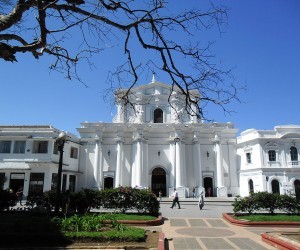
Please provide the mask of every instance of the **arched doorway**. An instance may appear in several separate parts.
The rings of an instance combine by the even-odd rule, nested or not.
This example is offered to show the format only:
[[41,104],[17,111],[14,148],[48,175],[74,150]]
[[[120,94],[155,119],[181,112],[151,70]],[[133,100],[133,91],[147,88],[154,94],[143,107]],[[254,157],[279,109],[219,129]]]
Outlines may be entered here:
[[294,188],[297,201],[298,200],[300,200],[300,179],[299,181],[298,179],[294,181]]
[[248,182],[248,186],[249,194],[254,192],[254,188],[253,181],[251,178]]
[[211,177],[205,177],[204,180],[205,196],[208,197],[213,197],[213,178]]
[[105,177],[104,180],[104,189],[108,189],[113,188],[113,184],[114,180],[113,177]]
[[271,183],[272,189],[272,193],[275,194],[280,194],[280,189],[278,180],[274,179],[274,181],[273,179]]
[[160,167],[156,167],[152,172],[151,187],[153,193],[157,196],[159,195],[159,191],[161,191],[162,192],[162,196],[165,197],[166,195],[166,173],[164,169]]

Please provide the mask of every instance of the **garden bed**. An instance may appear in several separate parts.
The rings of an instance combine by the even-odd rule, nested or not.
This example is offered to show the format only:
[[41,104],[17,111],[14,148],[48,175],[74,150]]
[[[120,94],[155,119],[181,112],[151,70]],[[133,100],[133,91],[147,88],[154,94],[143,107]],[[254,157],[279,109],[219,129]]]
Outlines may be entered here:
[[[163,221],[161,216],[155,219],[151,216],[134,214],[121,214],[101,215],[112,218],[112,220],[98,220],[101,226],[96,232],[86,232],[81,230],[72,232],[64,231],[56,226],[57,220],[62,220],[58,218],[53,221],[52,216],[36,216],[24,211],[22,212],[8,212],[0,214],[0,218],[1,222],[0,226],[1,244],[0,248],[37,247],[63,247],[82,248],[79,246],[113,246],[122,248],[126,247],[142,249],[157,248],[159,241],[159,233],[155,231],[145,231],[144,229],[136,227],[131,227],[132,225],[141,226],[145,226],[160,225]],[[73,218],[67,219],[59,223],[68,224],[70,228],[82,224],[90,223],[91,226],[85,226],[88,228],[97,227],[98,216],[94,215],[84,216],[76,215]],[[93,218],[89,221],[84,218]]]
[[272,220],[266,221],[250,221],[243,219],[243,216],[248,214],[239,213],[235,214],[231,213],[223,213],[223,218],[225,219],[232,224],[240,226],[249,227],[253,226],[258,227],[266,227],[270,226],[283,227],[300,227],[300,221],[294,222],[296,221],[270,221]]

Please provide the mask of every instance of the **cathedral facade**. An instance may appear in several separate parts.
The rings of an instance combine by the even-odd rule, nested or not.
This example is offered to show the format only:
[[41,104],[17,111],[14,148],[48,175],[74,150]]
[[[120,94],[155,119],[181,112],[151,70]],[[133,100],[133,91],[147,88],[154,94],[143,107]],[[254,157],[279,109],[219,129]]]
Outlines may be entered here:
[[[198,192],[203,188],[210,191],[209,195],[220,196],[235,195],[239,194],[235,147],[237,131],[231,123],[217,123],[205,124],[200,120],[184,111],[184,104],[181,100],[179,91],[166,84],[158,82],[153,79],[151,83],[134,88],[130,94],[130,100],[134,105],[123,105],[121,100],[116,99],[118,111],[112,123],[82,123],[78,130],[82,143],[80,156],[79,171],[86,174],[80,181],[80,186],[87,187],[91,185],[96,189],[123,186],[129,186],[141,188],[150,188],[156,195],[160,190],[165,197],[172,193],[173,188],[177,188],[182,197],[189,197],[192,189],[196,187]],[[200,95],[196,91],[193,96]]]
[[[197,195],[204,189],[206,196],[226,197],[239,195],[246,196],[251,192],[265,191],[275,193],[295,195],[300,198],[300,163],[299,159],[300,137],[300,126],[294,125],[277,126],[272,131],[251,129],[243,132],[237,137],[237,130],[232,123],[204,123],[194,115],[197,110],[193,105],[190,113],[184,107],[184,102],[179,90],[167,84],[159,82],[153,78],[151,82],[131,89],[128,102],[123,102],[119,94],[128,90],[117,90],[116,95],[117,112],[112,122],[83,122],[78,130],[79,136],[67,133],[67,140],[64,147],[62,170],[62,190],[78,191],[84,188],[102,189],[129,186],[136,188],[150,188],[156,195],[161,191],[163,196],[170,196],[174,188],[178,190],[180,197],[191,197],[194,187]],[[33,192],[44,192],[56,188],[59,156],[56,143],[56,139],[61,131],[49,125],[43,126],[0,126],[0,188],[16,190],[22,186],[25,196]],[[195,90],[191,95],[198,99],[199,93]]]

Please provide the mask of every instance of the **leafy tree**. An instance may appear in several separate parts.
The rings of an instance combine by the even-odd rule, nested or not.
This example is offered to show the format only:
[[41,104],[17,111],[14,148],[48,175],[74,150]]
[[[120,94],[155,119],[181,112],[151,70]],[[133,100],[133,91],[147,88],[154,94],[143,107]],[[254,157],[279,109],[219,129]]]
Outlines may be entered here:
[[[178,88],[184,97],[185,109],[189,114],[196,115],[203,118],[203,108],[210,102],[229,112],[225,106],[233,100],[239,101],[236,86],[232,84],[231,74],[230,70],[224,70],[214,62],[214,56],[210,51],[211,43],[204,45],[198,41],[193,42],[195,36],[200,37],[199,32],[205,31],[215,26],[220,27],[226,20],[226,8],[212,5],[204,6],[205,10],[195,9],[185,9],[178,13],[172,14],[172,1],[158,0],[0,0],[0,58],[9,62],[17,62],[20,53],[31,53],[35,59],[48,55],[54,59],[50,69],[65,73],[68,78],[82,81],[78,72],[77,67],[81,61],[85,61],[92,67],[91,56],[109,47],[122,46],[124,54],[119,57],[120,64],[115,71],[110,72],[108,79],[109,92],[127,85],[128,91],[118,93],[117,99],[134,107],[134,103],[129,98],[130,91],[137,83],[140,75],[147,70],[155,71],[167,75],[172,86]],[[200,96],[194,94],[194,88],[200,91]],[[183,35],[175,36],[179,32]],[[188,1],[184,6],[189,6]],[[208,5],[204,1],[203,5]]]

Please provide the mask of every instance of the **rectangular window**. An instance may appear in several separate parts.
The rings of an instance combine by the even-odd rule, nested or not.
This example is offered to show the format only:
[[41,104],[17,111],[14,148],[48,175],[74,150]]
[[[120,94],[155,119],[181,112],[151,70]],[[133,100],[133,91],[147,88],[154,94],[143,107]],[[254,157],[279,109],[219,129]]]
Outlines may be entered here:
[[26,141],[16,141],[15,140],[14,145],[13,153],[18,154],[24,154],[25,152]]
[[30,174],[29,189],[29,195],[41,195],[43,194],[44,178],[44,173],[32,173]]
[[276,161],[276,151],[274,150],[270,150],[268,151],[269,161]]
[[57,187],[57,181],[58,177],[57,179],[58,174],[56,173],[52,173],[51,189],[53,191],[55,191]]
[[76,176],[74,175],[70,175],[69,178],[69,189],[71,192],[75,192],[76,178]]
[[11,141],[0,141],[0,153],[10,153],[11,151]]
[[251,164],[251,153],[246,153],[246,157],[248,165],[250,162]]
[[58,152],[58,146],[56,142],[54,142],[53,154],[56,154],[57,156]]
[[47,153],[48,151],[48,141],[34,141],[33,148],[33,153]]
[[72,147],[71,146],[70,154],[70,158],[72,158],[77,159],[78,157],[78,148]]

